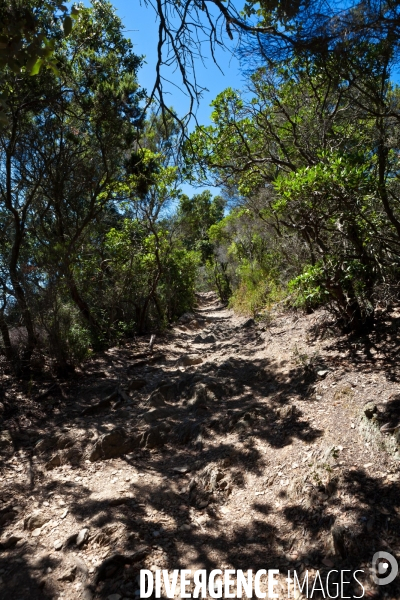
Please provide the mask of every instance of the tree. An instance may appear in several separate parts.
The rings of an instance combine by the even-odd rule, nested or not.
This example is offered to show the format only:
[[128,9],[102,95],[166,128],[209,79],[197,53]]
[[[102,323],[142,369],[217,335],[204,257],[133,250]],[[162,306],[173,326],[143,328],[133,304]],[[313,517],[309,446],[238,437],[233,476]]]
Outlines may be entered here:
[[[375,51],[374,47],[364,58],[365,69],[363,82],[358,78],[357,85],[326,68],[326,63],[307,57],[297,58],[281,64],[279,71],[260,68],[251,78],[253,98],[245,100],[232,90],[228,90],[215,99],[213,118],[215,125],[207,128],[198,128],[187,147],[189,159],[200,180],[207,167],[218,184],[235,183],[247,206],[254,206],[259,217],[274,227],[278,236],[286,235],[287,231],[297,232],[309,252],[310,282],[323,291],[320,298],[329,299],[347,327],[358,329],[373,312],[374,285],[379,279],[383,269],[387,270],[399,259],[398,216],[397,177],[396,173],[397,119],[374,114],[373,99],[397,112],[398,92],[388,83],[385,68],[377,65]],[[371,99],[368,107],[364,107],[365,95],[359,90],[363,87],[369,90]]]
[[[47,69],[34,78],[21,77],[8,70],[3,80],[8,90],[7,125],[0,133],[2,172],[0,192],[3,220],[9,226],[3,230],[3,257],[5,261],[3,285],[12,295],[19,306],[28,335],[28,341],[23,362],[27,364],[36,342],[35,328],[28,300],[32,286],[36,286],[36,293],[44,287],[48,296],[50,288],[64,281],[71,297],[94,333],[98,325],[76,283],[74,274],[82,243],[89,225],[98,217],[107,205],[116,201],[115,189],[124,173],[124,159],[137,135],[142,115],[136,75],[140,60],[132,51],[132,45],[121,34],[121,23],[107,2],[97,2],[93,9],[82,9],[79,20],[67,40],[60,39],[55,51],[60,67],[58,76]],[[38,272],[35,278],[24,276],[21,259],[31,272]]]
[[9,70],[16,74],[37,75],[42,67],[47,67],[58,73],[57,61],[54,56],[55,43],[63,36],[68,36],[72,30],[73,20],[77,19],[79,12],[77,6],[72,6],[70,12],[61,0],[46,0],[45,2],[12,0],[0,3],[0,124],[7,124],[8,94],[4,74]]

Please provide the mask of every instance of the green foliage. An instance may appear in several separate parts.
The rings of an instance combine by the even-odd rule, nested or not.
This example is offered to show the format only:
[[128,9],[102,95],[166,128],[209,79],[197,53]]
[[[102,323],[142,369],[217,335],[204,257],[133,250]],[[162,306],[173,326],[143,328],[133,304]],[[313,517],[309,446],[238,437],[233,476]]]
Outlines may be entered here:
[[65,303],[61,304],[56,300],[51,308],[41,315],[41,320],[46,332],[49,354],[55,361],[55,365],[56,369],[62,368],[66,365],[75,366],[81,363],[90,356],[92,343],[91,334],[89,330],[82,320],[78,310],[70,303]]
[[[386,277],[395,278],[399,262],[400,213],[398,175],[398,123],[396,119],[400,98],[398,90],[389,81],[389,63],[379,60],[390,55],[382,45],[363,43],[344,66],[335,55],[314,58],[310,53],[299,54],[271,69],[262,66],[252,74],[250,84],[254,96],[243,96],[229,88],[213,101],[213,125],[206,128],[198,127],[192,135],[193,154],[187,156],[187,166],[196,182],[202,182],[205,172],[215,183],[233,190],[253,219],[250,229],[255,232],[262,222],[268,227],[275,263],[289,265],[292,277],[280,277],[283,284],[291,280],[290,293],[295,295],[294,303],[310,309],[326,302],[347,328],[360,329],[373,312],[375,284]],[[263,248],[257,253],[256,236],[250,237],[251,245],[246,241],[245,255],[252,265],[256,253],[259,266],[270,253]],[[241,274],[237,268],[232,278],[233,288],[241,288],[240,301],[252,288],[253,282],[245,283],[249,273]],[[234,232],[229,232],[237,258],[242,261],[242,240],[238,243]],[[242,286],[234,282],[235,277],[244,282]],[[359,77],[354,84],[355,71]]]
[[303,308],[309,310],[314,309],[326,303],[329,298],[329,293],[324,284],[324,271],[322,265],[306,265],[304,269],[303,273],[294,278],[288,282],[288,291],[290,295],[290,304],[297,308]]

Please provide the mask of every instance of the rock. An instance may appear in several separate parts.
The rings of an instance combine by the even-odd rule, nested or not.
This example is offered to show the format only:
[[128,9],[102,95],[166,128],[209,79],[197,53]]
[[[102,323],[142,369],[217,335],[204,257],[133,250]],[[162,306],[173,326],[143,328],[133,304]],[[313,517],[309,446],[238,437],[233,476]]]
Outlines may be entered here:
[[136,437],[128,437],[125,431],[121,428],[118,428],[111,432],[103,435],[95,442],[88,459],[92,462],[99,460],[104,460],[118,457],[129,452],[138,447],[139,443],[139,439]]
[[247,328],[251,327],[255,325],[255,322],[253,318],[249,318],[243,323],[241,325],[242,328]]
[[79,549],[79,547],[80,547],[87,541],[89,533],[89,529],[87,528],[83,528],[78,534],[75,542]]
[[195,319],[195,315],[194,313],[186,312],[188,313],[184,313],[178,320],[178,323],[181,324],[186,324]]
[[62,462],[61,455],[59,454],[55,454],[45,465],[45,469],[47,470],[51,470],[59,466],[61,466]]
[[370,402],[366,404],[363,409],[364,414],[367,418],[368,419],[372,419],[374,415],[376,415],[378,413],[378,409],[376,405],[372,402]]
[[293,413],[293,405],[287,405],[282,407],[277,410],[277,413],[281,419],[283,419],[291,417]]
[[131,554],[124,555],[120,554],[115,554],[108,557],[104,560],[98,568],[96,573],[94,577],[94,584],[96,585],[102,580],[106,579],[112,568],[116,567],[113,572],[115,572],[117,568],[121,567],[127,564],[133,564],[141,560],[147,556],[150,552],[150,548],[147,546],[143,546],[135,552]]
[[103,399],[98,402],[87,407],[83,410],[81,414],[85,416],[95,415],[106,409],[111,407],[113,401],[118,399],[118,391],[114,390],[109,396]]
[[203,359],[198,355],[193,355],[185,354],[180,357],[176,362],[176,366],[192,366],[203,363]]
[[48,437],[41,439],[40,438],[36,444],[35,443],[34,452],[36,453],[40,453],[48,450],[52,448],[54,448],[57,443],[57,437],[55,436],[48,436]]
[[36,511],[27,516],[24,520],[24,529],[31,531],[42,527],[46,523],[50,520],[50,517],[38,511]]
[[165,401],[163,395],[158,391],[154,391],[150,396],[148,400],[148,404],[153,408],[157,408],[164,407],[165,405]]
[[127,504],[132,501],[132,497],[131,499],[128,495],[127,497],[124,497],[114,498],[109,501],[109,506],[113,507]]
[[201,384],[195,385],[193,397],[189,399],[187,405],[189,409],[198,408],[207,408],[208,399],[207,390],[206,386]]
[[345,558],[347,553],[346,552],[345,544],[346,530],[344,526],[334,525],[331,532],[332,536],[333,546],[335,551],[341,558]]
[[52,457],[45,465],[46,470],[51,470],[63,464],[69,463],[74,465],[78,464],[82,457],[82,453],[80,449],[72,446],[73,447],[69,447],[64,451],[59,452]]
[[71,582],[75,580],[76,572],[77,568],[76,565],[73,566],[65,570],[58,578],[59,581],[67,581]]
[[13,441],[10,433],[8,430],[4,430],[0,432],[0,450],[4,450],[8,449],[9,450],[13,449]]
[[175,430],[175,434],[179,444],[186,444],[194,439],[199,437],[201,433],[201,427],[199,423],[195,423],[188,421],[178,425]]
[[121,600],[122,596],[120,594],[116,593],[114,594],[110,594],[112,595],[107,596],[107,600]]
[[162,423],[161,425],[152,427],[141,435],[140,447],[145,447],[150,449],[163,446],[167,438],[167,433],[168,433]]
[[165,407],[153,408],[147,412],[143,414],[144,420],[148,423],[152,423],[159,419],[164,419],[173,415],[175,411],[174,407],[166,406]]
[[19,541],[23,539],[23,538],[24,537],[20,536],[11,535],[11,536],[0,541],[0,546],[5,549],[11,548],[12,547],[16,545]]
[[59,549],[60,551],[63,546],[63,542],[59,539],[54,541],[53,545],[55,549],[56,550],[58,551]]
[[0,525],[4,525],[6,522],[15,518],[16,514],[14,511],[5,509],[6,510],[1,511],[0,514]]
[[187,382],[187,378],[183,377],[178,381],[174,382],[164,383],[155,390],[152,395],[158,394],[162,397],[164,401],[173,403],[178,401],[181,394]]
[[40,536],[42,532],[41,528],[35,528],[32,532],[32,534],[31,532],[32,537],[38,537]]
[[57,447],[59,450],[63,450],[68,448],[72,448],[74,446],[75,440],[73,439],[68,435],[62,435],[58,437],[57,442]]
[[216,342],[216,338],[211,334],[210,335],[203,337],[201,335],[197,335],[193,341],[193,343],[208,344],[214,343]]
[[317,371],[317,373],[318,377],[322,379],[326,377],[329,372],[329,370],[321,370]]
[[146,386],[148,382],[144,379],[132,379],[128,384],[128,389],[130,392],[139,390]]
[[173,466],[172,471],[180,474],[184,474],[190,472],[190,470],[191,470],[189,466],[183,465],[185,466],[180,466],[174,467]]

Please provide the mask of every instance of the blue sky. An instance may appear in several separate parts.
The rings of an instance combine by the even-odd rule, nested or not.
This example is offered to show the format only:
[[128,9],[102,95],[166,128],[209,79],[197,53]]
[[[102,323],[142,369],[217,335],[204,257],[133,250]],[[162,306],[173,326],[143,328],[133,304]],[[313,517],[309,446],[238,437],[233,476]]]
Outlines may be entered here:
[[[154,84],[157,44],[158,38],[156,15],[150,7],[141,6],[139,0],[113,0],[113,4],[126,29],[126,36],[132,40],[137,54],[146,56],[145,63],[139,73],[139,84],[150,92]],[[240,88],[242,84],[239,61],[229,51],[217,50],[216,55],[221,70],[213,63],[209,50],[205,44],[204,49],[204,64],[199,60],[196,66],[196,74],[199,84],[209,89],[204,94],[196,114],[199,124],[210,124],[210,115],[212,110],[209,105],[214,98],[227,87]],[[180,116],[186,114],[189,106],[189,101],[182,91],[178,89],[181,85],[180,76],[170,67],[164,74],[176,85],[168,88],[169,93],[168,102]],[[180,187],[184,192],[190,195],[199,191],[191,186],[185,184]],[[217,193],[218,189],[214,189],[212,193]]]

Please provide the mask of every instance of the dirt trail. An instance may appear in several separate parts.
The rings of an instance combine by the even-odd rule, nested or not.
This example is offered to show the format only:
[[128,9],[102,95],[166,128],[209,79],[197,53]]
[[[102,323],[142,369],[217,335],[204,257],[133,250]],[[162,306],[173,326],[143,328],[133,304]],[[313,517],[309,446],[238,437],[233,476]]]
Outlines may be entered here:
[[[396,423],[400,421],[396,335],[400,315],[394,311],[372,336],[354,342],[331,331],[329,318],[322,312],[309,316],[276,313],[272,319],[257,322],[233,315],[211,294],[201,294],[196,312],[182,317],[172,330],[156,339],[152,355],[148,351],[148,338],[122,348],[113,348],[89,362],[79,376],[67,382],[45,382],[20,388],[9,375],[3,374],[3,420],[0,444],[2,455],[0,482],[0,598],[17,600],[139,598],[138,574],[140,569],[281,569],[280,598],[287,598],[287,569],[324,575],[331,569],[363,569],[364,597],[400,598],[397,580],[382,591],[372,582],[369,570],[373,553],[378,549],[400,554],[400,506]],[[391,432],[380,433],[382,425]]]

